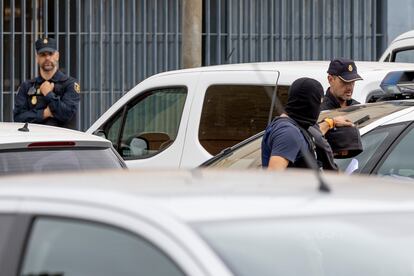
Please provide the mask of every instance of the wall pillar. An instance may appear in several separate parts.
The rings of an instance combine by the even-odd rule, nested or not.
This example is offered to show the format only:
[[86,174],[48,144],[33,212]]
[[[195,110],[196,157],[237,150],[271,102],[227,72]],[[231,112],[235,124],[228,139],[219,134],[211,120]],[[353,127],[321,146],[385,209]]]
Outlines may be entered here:
[[202,0],[182,0],[183,7],[182,20],[182,67],[187,68],[200,67],[202,64]]

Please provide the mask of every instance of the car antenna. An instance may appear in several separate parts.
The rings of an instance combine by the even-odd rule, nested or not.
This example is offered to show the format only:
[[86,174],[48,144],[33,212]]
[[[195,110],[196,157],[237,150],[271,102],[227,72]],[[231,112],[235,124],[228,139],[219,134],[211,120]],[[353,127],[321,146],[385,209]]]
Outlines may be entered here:
[[235,49],[235,47],[233,47],[231,51],[226,58],[225,63],[228,64],[230,63],[230,59],[233,54],[233,53]]
[[[303,147],[301,147],[301,152],[303,155],[306,163],[315,173],[319,184],[318,189],[321,192],[326,193],[330,193],[331,191],[330,187],[329,186],[324,180],[322,176],[321,170],[320,170],[316,160],[311,154],[309,150]],[[280,114],[284,113],[284,108],[276,92],[277,88],[273,90],[275,91],[270,90],[270,87],[266,86],[263,88],[269,92],[270,92],[270,95],[273,95],[272,102],[272,104],[275,99],[275,103]],[[280,74],[280,71],[276,70],[277,74],[277,79],[276,88],[277,86]],[[269,114],[270,117],[273,114]],[[260,73],[259,76],[261,76]]]
[[18,131],[27,132],[29,132],[30,131],[28,127],[28,123],[26,122],[23,127],[18,129]]

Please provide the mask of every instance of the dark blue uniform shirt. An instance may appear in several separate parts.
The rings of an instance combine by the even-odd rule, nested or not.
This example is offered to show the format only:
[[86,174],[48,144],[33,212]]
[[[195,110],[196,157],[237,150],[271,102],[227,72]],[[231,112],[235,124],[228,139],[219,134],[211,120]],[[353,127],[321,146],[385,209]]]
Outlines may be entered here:
[[[39,88],[44,81],[42,77],[38,76],[37,78],[23,82],[19,88],[15,99],[14,116],[14,122],[26,122],[43,124],[69,128],[73,129],[77,129],[77,124],[78,108],[80,99],[79,92],[79,86],[74,78],[67,76],[60,71],[57,71],[53,77],[49,81],[54,83],[54,90],[45,96],[43,96],[40,92]],[[53,115],[51,118],[43,119],[43,111],[48,105]]]
[[308,148],[309,146],[300,130],[292,123],[288,120],[275,120],[266,128],[265,133],[263,137],[262,144],[262,167],[268,167],[269,161],[271,156],[280,156],[288,160],[291,165],[289,166],[294,166],[296,161],[303,158],[301,152],[301,148]]

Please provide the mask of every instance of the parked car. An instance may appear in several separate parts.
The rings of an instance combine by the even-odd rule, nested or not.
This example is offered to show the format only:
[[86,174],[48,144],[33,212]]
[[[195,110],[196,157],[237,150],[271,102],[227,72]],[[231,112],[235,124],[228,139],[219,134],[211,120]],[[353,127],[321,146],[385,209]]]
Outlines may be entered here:
[[[177,167],[190,168],[195,167],[223,150],[263,130],[270,119],[279,113],[274,100],[276,96],[286,100],[290,84],[299,77],[305,76],[315,78],[323,84],[325,89],[328,87],[327,76],[328,61],[302,61],[300,62],[277,62],[213,66],[167,72],[150,77],[139,84],[125,95],[103,114],[87,131],[105,137],[110,140],[129,167]],[[358,71],[365,80],[356,82],[354,96],[358,101],[363,102],[381,90],[380,83],[388,72],[414,70],[414,64],[388,64],[376,62],[357,62]]]
[[395,62],[410,63],[414,63],[414,30],[411,30],[400,35],[392,41],[388,47],[384,52],[381,57],[379,61],[384,62]]
[[36,176],[4,177],[0,184],[0,275],[138,276],[143,275],[172,276],[291,275],[379,275],[409,275],[412,271],[412,257],[414,253],[414,186],[409,182],[399,182],[395,180],[331,175],[324,176],[333,193],[319,192],[317,178],[309,172],[268,173],[264,172],[170,171],[118,171]]
[[[320,119],[328,117],[345,116],[356,122],[360,122],[357,126],[362,137],[363,152],[353,158],[345,159],[336,159],[336,163],[344,172],[353,159],[357,160],[357,166],[354,171],[356,173],[387,175],[414,178],[414,100],[402,100],[358,105],[321,113]],[[236,169],[257,168],[261,168],[261,144],[263,131],[231,148],[225,150],[217,156],[212,158],[201,165],[213,168],[231,168]]]
[[34,124],[14,123],[0,123],[0,174],[8,174],[12,173],[17,174],[23,173],[53,171],[78,170],[119,168],[126,168],[125,163],[113,148],[111,142],[105,139],[92,135],[77,131],[56,127]]

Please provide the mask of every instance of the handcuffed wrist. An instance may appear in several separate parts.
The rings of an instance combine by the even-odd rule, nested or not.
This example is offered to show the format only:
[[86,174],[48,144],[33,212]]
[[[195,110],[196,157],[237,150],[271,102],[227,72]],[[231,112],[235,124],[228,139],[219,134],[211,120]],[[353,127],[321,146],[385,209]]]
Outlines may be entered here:
[[329,129],[333,129],[335,126],[335,122],[333,118],[325,118],[324,121],[325,122],[328,124],[329,128]]

